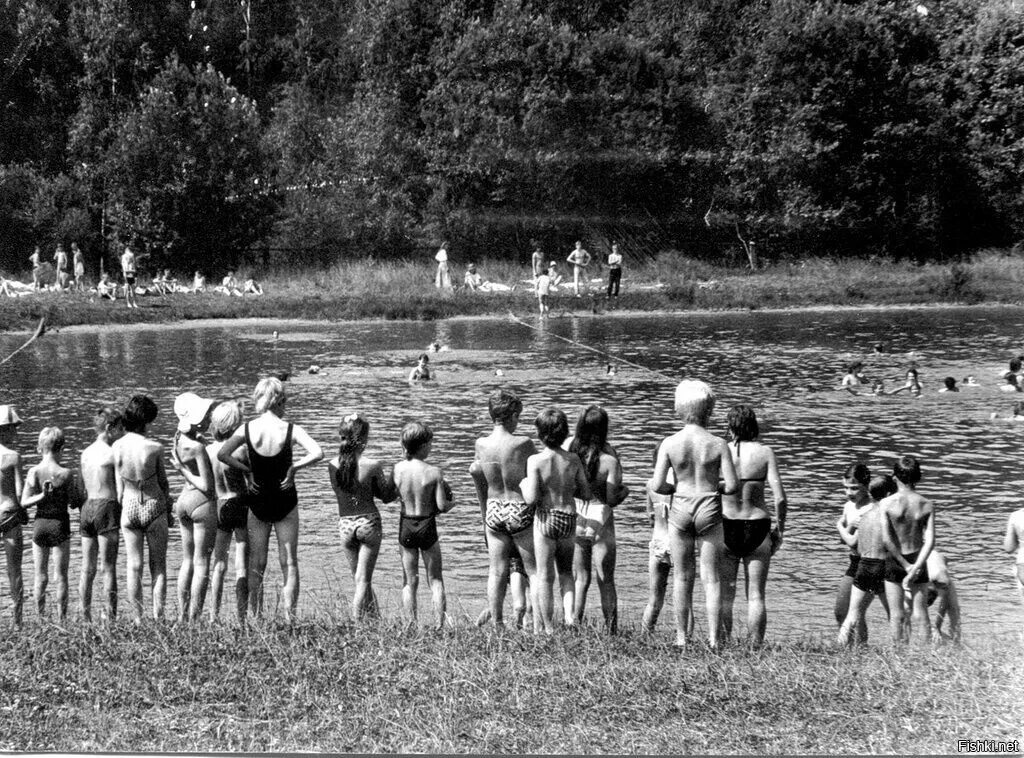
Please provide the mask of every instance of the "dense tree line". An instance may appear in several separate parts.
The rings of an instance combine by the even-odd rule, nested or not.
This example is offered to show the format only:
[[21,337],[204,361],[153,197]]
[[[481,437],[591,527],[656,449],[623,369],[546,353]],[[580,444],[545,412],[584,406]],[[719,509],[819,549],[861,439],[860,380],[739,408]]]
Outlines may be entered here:
[[401,256],[431,248],[445,238],[469,255],[523,255],[535,239],[550,247],[619,238],[641,253],[672,246],[700,256],[737,255],[753,241],[764,256],[866,253],[941,259],[987,244],[1011,244],[1024,236],[1024,2],[1013,0],[224,0],[0,0],[0,268],[20,272],[33,245],[77,240],[94,256],[132,242],[173,269],[277,261],[328,262],[347,255]]

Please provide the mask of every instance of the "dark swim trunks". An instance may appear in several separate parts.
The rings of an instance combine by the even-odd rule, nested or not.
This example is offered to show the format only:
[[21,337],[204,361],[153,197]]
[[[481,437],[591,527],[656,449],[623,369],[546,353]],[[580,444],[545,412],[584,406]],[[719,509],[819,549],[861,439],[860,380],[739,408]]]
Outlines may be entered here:
[[849,564],[844,576],[854,578],[856,575],[860,559],[859,554],[851,553],[849,556]]
[[217,500],[217,529],[221,531],[230,532],[236,529],[246,529],[249,509],[247,496],[241,495],[228,498],[222,498]]
[[863,591],[873,593],[877,595],[884,595],[884,586],[886,571],[886,560],[860,557],[856,575],[853,582],[854,586]]
[[121,507],[116,499],[88,499],[81,509],[80,522],[80,532],[83,537],[95,538],[102,534],[116,531],[120,528],[121,512]]
[[41,547],[48,548],[57,547],[70,539],[71,534],[70,523],[70,518],[41,518],[37,517],[34,522],[32,542]]
[[399,541],[402,546],[408,549],[426,550],[434,546],[439,541],[436,525],[436,517],[432,515],[420,517],[407,516],[403,514],[400,518]]
[[723,518],[723,532],[725,547],[733,557],[740,558],[748,557],[760,547],[771,531],[771,519],[766,518],[747,520],[735,520]]
[[[893,559],[888,559],[886,567],[885,581],[896,583],[902,583],[907,573],[897,561]],[[921,584],[929,582],[927,566],[923,565],[915,578],[913,584]],[[903,554],[903,558],[910,564],[914,564],[920,552],[916,551],[908,554]]]

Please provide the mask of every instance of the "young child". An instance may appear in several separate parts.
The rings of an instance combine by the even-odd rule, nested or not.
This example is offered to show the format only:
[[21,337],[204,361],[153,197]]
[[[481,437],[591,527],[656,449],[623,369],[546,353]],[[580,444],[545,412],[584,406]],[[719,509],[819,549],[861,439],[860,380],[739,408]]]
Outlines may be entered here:
[[393,474],[401,506],[399,538],[404,575],[403,606],[413,622],[417,616],[417,594],[419,579],[419,560],[422,555],[428,581],[430,585],[436,621],[435,628],[439,630],[443,628],[446,615],[446,597],[442,574],[442,560],[436,524],[436,515],[450,510],[454,505],[451,491],[440,469],[425,462],[431,450],[433,434],[428,425],[418,422],[410,422],[403,427],[401,440],[407,458],[395,464]]
[[549,302],[551,286],[551,279],[548,268],[544,268],[537,278],[536,285],[536,290],[540,315],[545,315],[550,311]]
[[[875,503],[869,492],[871,477],[868,467],[862,463],[855,463],[847,467],[842,479],[843,488],[847,499],[842,508],[842,514],[836,525],[840,538],[849,548],[849,565],[839,584],[834,606],[835,621],[841,626],[849,613],[851,592],[858,569],[860,558],[854,533],[863,515],[868,512]],[[865,619],[861,616],[858,623],[857,634],[858,641],[866,641],[868,632]]]
[[885,585],[890,607],[890,626],[894,642],[905,641],[909,631],[904,622],[904,590],[910,590],[911,626],[915,623],[925,641],[930,639],[931,629],[928,617],[927,597],[923,591],[929,581],[926,562],[934,544],[934,510],[931,504],[914,490],[921,477],[919,464],[915,457],[907,455],[900,458],[894,465],[893,473],[897,482],[897,492],[883,500],[879,505],[892,528],[894,543],[886,569]]
[[[248,570],[248,539],[247,530],[248,514],[249,478],[244,471],[230,467],[219,460],[217,455],[226,440],[230,438],[242,422],[242,412],[238,401],[226,401],[216,405],[211,413],[209,430],[215,440],[206,447],[212,470],[217,500],[216,509],[216,532],[211,562],[211,621],[216,621],[221,608],[224,582],[232,536],[235,544],[234,557],[236,613],[240,625],[244,625],[249,599],[247,574]],[[247,445],[234,450],[233,457],[243,463],[248,464]]]
[[[938,550],[933,549],[926,563],[929,580],[926,590],[928,607],[934,605],[936,614],[933,627],[936,635],[943,639],[949,639],[959,643],[961,636],[961,618],[959,601],[955,583],[945,558]],[[949,622],[949,633],[943,632],[943,623],[948,616]]]
[[[672,501],[672,495],[655,493],[648,485],[646,489],[646,509],[652,528],[652,534],[649,546],[649,599],[643,613],[642,628],[645,633],[652,633],[664,603],[669,574],[672,568],[672,562],[668,524],[668,514]],[[652,463],[656,463],[658,450],[656,447]],[[686,630],[688,635],[692,633],[692,626]]]
[[[721,589],[719,558],[724,547],[722,521],[721,495],[735,493],[739,485],[731,454],[725,440],[711,434],[706,427],[714,408],[716,399],[711,387],[702,381],[684,380],[677,386],[675,394],[675,412],[685,426],[661,443],[653,475],[648,487],[659,494],[674,494],[668,517],[672,562],[675,567],[674,598],[676,621],[676,644],[683,647],[688,643],[687,621],[691,612],[694,576],[686,569],[694,563],[695,542],[700,538],[701,575],[705,590],[710,646],[717,649],[720,629]],[[667,478],[670,470],[675,474],[674,488]]]
[[429,361],[429,357],[425,352],[418,357],[418,365],[412,369],[408,379],[409,383],[413,383],[421,381],[428,381],[432,379],[428,365]]
[[[859,556],[850,594],[849,608],[838,634],[838,642],[843,645],[866,641],[866,637],[856,631],[865,627],[866,623],[865,617],[866,611],[874,597],[884,595],[886,591],[885,579],[888,552],[887,543],[892,542],[888,532],[890,528],[881,505],[869,499],[863,511],[859,512],[856,531],[850,536]],[[902,602],[901,598],[895,602]]]
[[545,632],[553,634],[553,583],[557,572],[562,596],[563,622],[566,626],[574,625],[575,590],[573,568],[576,528],[576,499],[590,501],[591,494],[583,466],[578,455],[566,451],[561,448],[569,433],[567,416],[559,409],[549,408],[538,414],[535,423],[544,450],[527,458],[526,476],[521,485],[522,494],[526,503],[536,508],[533,527],[537,566],[537,585],[535,591],[535,614],[539,614]]
[[1024,598],[1024,507],[1011,513],[1008,520],[1003,547],[1006,552],[1011,553],[1016,551],[1015,572],[1016,584],[1022,598]]
[[341,543],[346,555],[354,583],[352,606],[353,617],[358,621],[366,615],[378,616],[379,611],[372,587],[372,577],[382,538],[381,516],[374,502],[375,497],[386,503],[394,501],[398,495],[393,479],[386,475],[381,462],[363,456],[370,428],[369,423],[357,414],[350,414],[343,419],[339,427],[340,442],[338,455],[328,463],[330,482],[337,500]]
[[23,595],[22,560],[24,547],[22,527],[29,522],[27,513],[20,503],[22,485],[19,454],[11,448],[16,437],[17,427],[21,421],[12,405],[0,405],[0,537],[3,541],[6,560],[9,589],[12,599],[14,624],[20,628],[22,621]]
[[121,508],[117,496],[112,444],[125,433],[122,413],[108,406],[99,411],[94,420],[94,427],[97,434],[96,440],[83,451],[80,458],[80,467],[86,498],[81,510],[80,523],[82,566],[79,590],[82,616],[87,621],[91,620],[92,589],[98,562],[100,563],[106,600],[104,611],[105,618],[110,621],[116,620],[118,590],[116,568],[120,539]]
[[22,507],[37,507],[33,530],[33,550],[35,577],[34,596],[40,617],[44,616],[50,554],[52,549],[55,553],[54,580],[57,585],[58,616],[60,621],[66,620],[68,601],[68,573],[70,557],[70,507],[79,507],[81,503],[76,473],[61,465],[60,458],[65,440],[62,430],[56,427],[44,427],[39,434],[38,451],[42,457],[41,462],[28,470],[22,496]]

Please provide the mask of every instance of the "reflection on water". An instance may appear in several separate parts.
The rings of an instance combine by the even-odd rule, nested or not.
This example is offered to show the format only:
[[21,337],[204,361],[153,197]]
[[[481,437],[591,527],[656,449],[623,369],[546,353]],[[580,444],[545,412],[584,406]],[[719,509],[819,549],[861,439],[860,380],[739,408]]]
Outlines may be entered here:
[[[422,418],[436,429],[433,461],[446,469],[460,506],[440,520],[450,608],[475,614],[483,602],[487,561],[472,483],[467,474],[475,438],[489,430],[485,398],[495,387],[510,386],[523,395],[525,420],[547,405],[561,406],[572,419],[591,401],[604,405],[611,414],[612,440],[622,454],[625,480],[634,493],[617,511],[619,550],[617,581],[624,620],[636,620],[646,599],[648,528],[641,495],[655,444],[674,429],[671,378],[698,377],[712,382],[720,399],[711,429],[723,434],[725,410],[739,401],[756,405],[764,438],[778,453],[790,503],[790,525],[784,548],[773,563],[769,588],[769,633],[776,636],[802,632],[833,634],[832,593],[846,562],[834,528],[842,500],[839,473],[856,458],[887,471],[897,453],[919,455],[925,475],[919,489],[938,505],[937,539],[961,588],[966,634],[1002,633],[1019,627],[1023,615],[1011,576],[1011,558],[1000,550],[1007,514],[1019,505],[1024,476],[1017,462],[1024,427],[988,419],[992,410],[1007,415],[1014,398],[995,389],[1008,360],[1023,350],[1018,338],[1024,320],[1016,309],[943,309],[824,313],[555,318],[538,330],[507,320],[473,320],[426,323],[323,324],[311,329],[279,326],[129,331],[118,328],[49,334],[4,366],[6,387],[2,402],[14,402],[24,420],[18,443],[28,466],[37,460],[34,442],[42,425],[57,424],[65,428],[70,462],[91,441],[90,418],[97,407],[141,391],[151,394],[162,410],[152,433],[167,444],[173,432],[172,398],[185,389],[220,397],[246,397],[262,372],[292,370],[288,412],[333,454],[338,420],[357,409],[372,421],[368,454],[392,462],[400,458],[399,430],[407,420]],[[336,540],[334,504],[324,467],[299,474],[303,525],[300,546],[304,608],[343,609],[352,586]],[[884,378],[891,389],[901,385],[907,362],[916,360],[925,389],[923,396],[855,397],[834,391],[845,361],[863,358],[868,376]],[[395,510],[383,507],[386,539],[376,574],[376,587],[387,607],[397,607],[401,578]],[[410,388],[404,381],[418,354],[433,340],[451,349],[431,356],[435,384]],[[983,386],[954,394],[938,394],[944,376],[976,375]],[[607,358],[557,338],[566,337],[649,369],[621,364],[615,376],[606,375]],[[179,542],[173,538],[169,566],[177,570]],[[0,349],[13,350],[20,338],[0,338]],[[323,368],[318,375],[306,373],[313,362]],[[278,579],[273,559],[268,588]],[[24,564],[30,587],[31,559]],[[598,613],[594,592],[588,607]]]

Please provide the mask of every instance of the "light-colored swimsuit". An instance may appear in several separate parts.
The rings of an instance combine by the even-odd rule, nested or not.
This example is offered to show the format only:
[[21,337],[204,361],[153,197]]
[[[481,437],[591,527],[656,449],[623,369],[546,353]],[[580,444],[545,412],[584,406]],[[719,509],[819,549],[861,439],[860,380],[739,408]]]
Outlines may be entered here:
[[380,514],[367,512],[362,514],[340,517],[338,523],[340,538],[344,547],[352,547],[362,544],[378,547],[382,539],[382,522]]
[[574,534],[577,517],[577,513],[537,507],[535,514],[535,519],[540,525],[540,532],[545,537],[556,540],[565,538]]
[[693,496],[674,495],[669,511],[668,518],[670,524],[681,531],[688,532],[694,535],[700,535],[722,522],[722,512],[721,499],[719,493],[707,493]]
[[593,543],[607,532],[614,530],[613,511],[611,507],[597,500],[585,501],[576,499],[577,514],[576,533],[577,540]]

